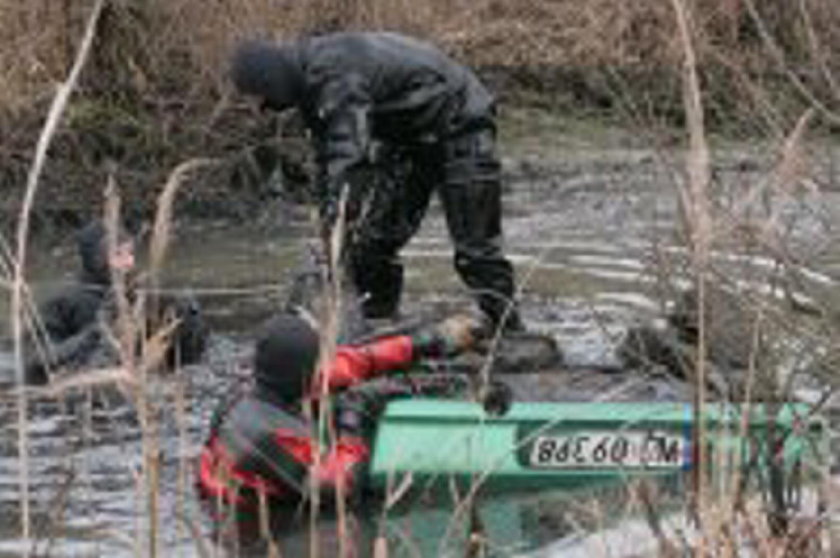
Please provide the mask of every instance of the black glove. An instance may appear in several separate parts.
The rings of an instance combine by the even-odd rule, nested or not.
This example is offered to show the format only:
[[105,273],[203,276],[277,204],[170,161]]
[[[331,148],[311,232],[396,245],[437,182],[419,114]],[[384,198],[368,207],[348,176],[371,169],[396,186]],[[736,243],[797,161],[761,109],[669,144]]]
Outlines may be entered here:
[[505,383],[498,381],[492,381],[488,386],[483,398],[482,404],[486,413],[495,416],[504,416],[509,411],[513,401],[513,393],[510,387]]
[[197,300],[191,296],[175,298],[171,303],[171,311],[179,322],[166,356],[167,363],[171,368],[179,364],[191,364],[199,361],[204,353],[209,335],[209,328],[205,322],[201,308]]

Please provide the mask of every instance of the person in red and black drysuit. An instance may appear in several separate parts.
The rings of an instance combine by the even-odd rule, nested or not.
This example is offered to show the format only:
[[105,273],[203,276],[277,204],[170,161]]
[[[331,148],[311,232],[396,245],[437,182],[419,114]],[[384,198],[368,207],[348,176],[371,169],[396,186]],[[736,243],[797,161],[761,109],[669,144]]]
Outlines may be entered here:
[[[251,390],[236,399],[214,417],[209,438],[200,456],[198,484],[201,494],[212,501],[242,510],[255,507],[263,496],[269,501],[295,502],[306,496],[312,475],[318,478],[320,487],[348,494],[358,491],[363,470],[370,454],[367,437],[372,427],[372,418],[388,398],[434,393],[439,395],[465,386],[447,375],[428,375],[429,382],[389,382],[389,372],[404,372],[420,359],[452,355],[471,346],[478,330],[474,321],[461,317],[451,318],[432,330],[411,335],[396,335],[379,339],[367,344],[339,346],[333,361],[315,372],[319,351],[319,337],[306,321],[292,314],[283,314],[270,319],[260,330],[254,358],[254,384]],[[350,396],[333,406],[331,417],[336,432],[335,441],[322,455],[319,464],[315,465],[317,448],[310,422],[305,420],[303,410],[307,402],[317,402],[324,391],[333,394],[344,392]]]

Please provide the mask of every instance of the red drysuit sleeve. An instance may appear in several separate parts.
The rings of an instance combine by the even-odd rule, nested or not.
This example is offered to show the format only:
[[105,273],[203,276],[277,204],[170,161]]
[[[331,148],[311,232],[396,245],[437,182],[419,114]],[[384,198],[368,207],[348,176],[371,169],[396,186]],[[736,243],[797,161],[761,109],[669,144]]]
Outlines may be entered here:
[[414,350],[412,337],[405,335],[384,338],[362,346],[342,346],[338,348],[335,358],[331,364],[317,374],[313,388],[316,394],[322,389],[322,382],[326,380],[327,384],[327,390],[331,392],[338,389],[350,386],[370,378],[379,372],[401,368],[412,362]]

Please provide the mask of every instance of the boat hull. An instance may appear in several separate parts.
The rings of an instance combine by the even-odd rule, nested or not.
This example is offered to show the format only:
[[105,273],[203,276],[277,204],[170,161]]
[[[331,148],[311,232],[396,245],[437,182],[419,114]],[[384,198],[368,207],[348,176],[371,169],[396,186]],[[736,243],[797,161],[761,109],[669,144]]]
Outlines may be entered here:
[[[414,488],[452,487],[453,483],[495,492],[576,488],[637,478],[675,476],[695,469],[700,454],[695,436],[695,419],[692,405],[679,403],[517,403],[502,417],[488,416],[479,404],[460,401],[418,399],[391,402],[384,412],[375,435],[369,474],[369,487],[389,493],[404,485]],[[761,405],[744,406],[709,404],[704,410],[707,452],[702,453],[716,469],[766,465],[767,439],[783,440],[779,463],[788,470],[809,456],[804,455],[822,442],[823,424],[806,405],[784,405],[779,410],[774,421],[769,420],[770,409]]]

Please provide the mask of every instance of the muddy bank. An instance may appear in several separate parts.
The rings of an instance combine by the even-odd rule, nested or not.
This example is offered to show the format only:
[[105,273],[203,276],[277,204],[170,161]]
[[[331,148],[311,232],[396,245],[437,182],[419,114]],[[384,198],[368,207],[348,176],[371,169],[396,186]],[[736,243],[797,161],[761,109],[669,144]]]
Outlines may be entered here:
[[[161,141],[156,114],[132,115],[110,102],[83,99],[69,108],[67,127],[58,133],[41,181],[33,210],[32,232],[53,242],[100,211],[105,186],[112,178],[122,199],[127,220],[148,222],[168,175],[177,165],[191,159],[204,159],[207,164],[184,176],[175,205],[179,219],[200,222],[220,220],[232,223],[271,221],[288,209],[287,201],[305,198],[313,171],[311,149],[294,115],[260,115],[243,104],[232,107],[213,117],[212,129],[195,138],[196,130],[182,138],[167,139],[156,151],[155,142]],[[587,149],[586,143],[599,150],[614,147],[633,149],[644,145],[644,137],[606,118],[538,105],[517,103],[501,106],[499,147],[503,158],[506,180],[510,185],[540,177],[560,178],[575,173],[576,162],[570,167],[550,149]],[[0,191],[9,192],[0,202],[0,224],[3,232],[10,235],[19,210],[30,147],[24,134],[15,134],[1,154],[9,157],[0,176]]]

